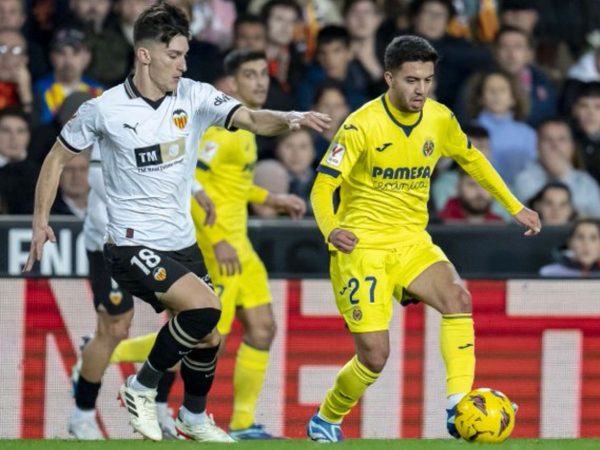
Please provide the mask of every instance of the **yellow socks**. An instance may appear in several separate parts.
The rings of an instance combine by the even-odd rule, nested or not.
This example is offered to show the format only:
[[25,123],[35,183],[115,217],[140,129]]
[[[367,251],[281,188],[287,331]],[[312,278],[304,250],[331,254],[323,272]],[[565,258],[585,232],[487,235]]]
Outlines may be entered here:
[[446,370],[447,396],[460,393],[467,393],[471,391],[474,378],[475,364],[475,341],[473,321],[471,314],[447,314],[442,316],[440,340],[441,342],[441,352],[445,364]]
[[269,360],[269,351],[256,349],[242,342],[238,350],[237,355],[234,373],[234,399],[233,412],[229,427],[232,431],[250,427],[254,423],[255,417],[255,410],[259,395],[262,389]]
[[151,333],[146,335],[127,339],[120,342],[113,352],[110,361],[111,364],[126,362],[142,362],[146,361],[156,339],[157,333]]
[[333,388],[328,391],[324,400],[320,407],[319,413],[322,418],[331,423],[340,423],[342,420],[356,404],[367,388],[377,380],[380,374],[371,371],[361,363],[356,355],[339,371]]

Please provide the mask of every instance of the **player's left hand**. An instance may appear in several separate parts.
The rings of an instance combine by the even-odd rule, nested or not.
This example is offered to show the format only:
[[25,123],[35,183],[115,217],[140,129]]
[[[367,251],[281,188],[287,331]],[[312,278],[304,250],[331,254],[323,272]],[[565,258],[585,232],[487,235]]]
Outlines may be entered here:
[[306,204],[304,200],[297,196],[293,194],[277,194],[279,195],[268,196],[273,198],[271,198],[271,206],[275,207],[277,210],[282,211],[286,213],[293,219],[299,219],[303,217],[306,212]]
[[542,227],[540,219],[538,213],[526,207],[525,207],[513,216],[518,223],[527,228],[524,234],[526,236],[532,236],[536,235],[540,232]]
[[320,132],[330,128],[331,117],[329,115],[312,111],[304,112],[291,111],[288,115],[288,122],[290,130],[298,130],[304,127],[313,129]]
[[205,211],[206,215],[204,223],[205,226],[211,226],[215,224],[216,218],[216,211],[215,206],[213,202],[204,190],[195,193],[194,197],[199,206]]

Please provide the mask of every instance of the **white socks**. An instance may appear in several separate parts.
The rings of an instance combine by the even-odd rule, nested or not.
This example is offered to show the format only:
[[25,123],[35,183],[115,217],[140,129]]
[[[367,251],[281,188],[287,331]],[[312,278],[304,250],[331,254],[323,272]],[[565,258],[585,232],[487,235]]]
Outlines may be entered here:
[[207,417],[206,412],[198,413],[193,413],[183,406],[179,410],[179,416],[182,421],[190,425],[201,425],[206,421]]

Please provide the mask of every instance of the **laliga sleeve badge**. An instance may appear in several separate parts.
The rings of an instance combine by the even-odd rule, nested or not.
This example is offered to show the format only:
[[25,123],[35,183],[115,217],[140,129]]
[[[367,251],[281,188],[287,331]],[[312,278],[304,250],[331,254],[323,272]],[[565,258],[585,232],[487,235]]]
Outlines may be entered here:
[[352,315],[353,320],[358,321],[359,321],[362,319],[363,315],[362,310],[360,309],[361,308],[357,306],[353,308]]
[[328,156],[326,162],[330,165],[335,166],[339,166],[341,163],[346,150],[342,144],[334,142],[330,148]]

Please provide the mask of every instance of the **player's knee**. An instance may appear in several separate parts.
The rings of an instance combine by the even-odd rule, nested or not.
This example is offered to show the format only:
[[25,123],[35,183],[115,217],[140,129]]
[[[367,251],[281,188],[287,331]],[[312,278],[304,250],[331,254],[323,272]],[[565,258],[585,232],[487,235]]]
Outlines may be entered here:
[[[210,308],[201,308],[189,309],[181,312],[171,319],[173,322],[173,331],[185,341],[199,343],[212,334],[215,329],[221,315],[220,309]],[[218,345],[218,339],[215,344]]]
[[210,348],[219,346],[220,347],[219,351],[221,351],[221,346],[222,338],[217,328],[214,328],[210,333],[203,338],[200,342],[199,348]]
[[442,314],[447,314],[472,313],[472,300],[471,295],[467,289],[460,285],[456,285],[451,289],[447,290],[442,301]]
[[253,347],[266,350],[270,348],[276,333],[276,323],[272,320],[267,320],[245,330],[245,341]]
[[386,364],[387,360],[389,356],[389,349],[376,349],[372,350],[365,354],[359,355],[359,360],[365,367],[371,371],[376,373],[380,373],[384,368]]
[[131,313],[127,313],[115,316],[107,316],[101,321],[97,331],[97,337],[113,346],[117,346],[120,341],[128,338],[133,314]]

